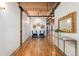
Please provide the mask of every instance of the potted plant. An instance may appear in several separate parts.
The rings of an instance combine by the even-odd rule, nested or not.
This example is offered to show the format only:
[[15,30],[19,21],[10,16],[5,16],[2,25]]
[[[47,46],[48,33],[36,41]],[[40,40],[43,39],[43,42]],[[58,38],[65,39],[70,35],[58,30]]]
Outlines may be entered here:
[[59,39],[61,30],[58,28],[59,29],[55,29],[57,41],[58,43],[58,47],[59,45]]
[[59,29],[55,29],[56,34],[59,39],[60,34],[61,33],[58,33],[62,31]]
[[56,29],[55,32],[60,32],[60,29]]

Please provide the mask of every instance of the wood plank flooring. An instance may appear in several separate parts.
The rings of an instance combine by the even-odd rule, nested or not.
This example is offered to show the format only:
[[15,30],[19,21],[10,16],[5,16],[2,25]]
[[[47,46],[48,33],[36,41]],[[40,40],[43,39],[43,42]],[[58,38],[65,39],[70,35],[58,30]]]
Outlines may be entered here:
[[28,44],[25,42],[18,52],[17,51],[16,56],[62,56],[63,54],[58,51],[54,44],[49,44],[54,42],[50,40],[54,40],[50,37],[53,37],[49,35],[48,37],[42,38],[31,38],[31,36],[28,40]]

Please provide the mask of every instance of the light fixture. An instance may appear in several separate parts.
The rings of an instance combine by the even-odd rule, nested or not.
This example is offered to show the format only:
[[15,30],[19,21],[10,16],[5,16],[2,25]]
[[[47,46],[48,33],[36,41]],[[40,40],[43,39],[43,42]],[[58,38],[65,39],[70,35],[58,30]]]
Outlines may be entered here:
[[1,11],[5,10],[5,3],[0,2],[0,9]]

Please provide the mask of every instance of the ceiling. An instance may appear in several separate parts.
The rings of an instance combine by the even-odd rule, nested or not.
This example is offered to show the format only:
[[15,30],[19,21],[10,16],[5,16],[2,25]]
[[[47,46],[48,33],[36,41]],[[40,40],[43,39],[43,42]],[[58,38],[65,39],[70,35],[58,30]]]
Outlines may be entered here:
[[39,17],[46,17],[50,15],[51,14],[55,15],[54,14],[54,11],[58,4],[58,2],[20,2],[19,4],[28,15],[29,16],[34,17],[38,16]]

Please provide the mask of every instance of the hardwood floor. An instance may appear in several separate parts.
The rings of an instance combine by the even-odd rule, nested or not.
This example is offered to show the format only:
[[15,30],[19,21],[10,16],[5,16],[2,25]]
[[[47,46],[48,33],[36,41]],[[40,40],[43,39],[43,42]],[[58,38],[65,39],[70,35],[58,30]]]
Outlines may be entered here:
[[[58,50],[55,46],[56,45],[54,45],[52,36],[48,35],[50,36],[43,38],[31,38],[31,36],[28,40],[28,44],[27,45],[26,41],[16,54],[16,56],[62,56],[64,55],[60,52]],[[52,43],[53,43],[53,44],[49,44]]]

